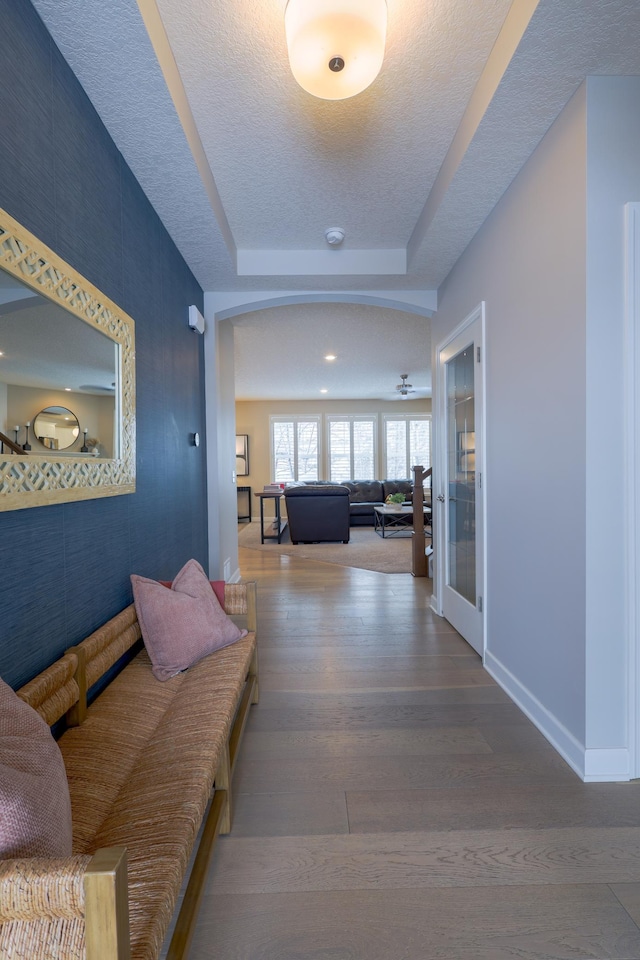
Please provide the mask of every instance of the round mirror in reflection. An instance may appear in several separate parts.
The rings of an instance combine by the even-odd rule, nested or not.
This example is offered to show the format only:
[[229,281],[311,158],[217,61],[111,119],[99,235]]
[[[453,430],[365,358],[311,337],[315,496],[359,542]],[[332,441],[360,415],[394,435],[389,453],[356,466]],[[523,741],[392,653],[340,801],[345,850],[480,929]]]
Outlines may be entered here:
[[38,413],[33,422],[34,433],[37,440],[46,448],[52,450],[63,450],[73,446],[77,439],[80,431],[78,418],[69,409],[59,406],[49,406]]

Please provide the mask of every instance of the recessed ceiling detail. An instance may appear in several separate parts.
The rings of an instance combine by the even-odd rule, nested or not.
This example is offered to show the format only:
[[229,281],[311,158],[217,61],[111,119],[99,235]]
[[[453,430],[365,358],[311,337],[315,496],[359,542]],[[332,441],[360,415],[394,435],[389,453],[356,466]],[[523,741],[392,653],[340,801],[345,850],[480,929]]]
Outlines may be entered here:
[[378,249],[358,250],[339,247],[329,249],[251,250],[239,249],[237,253],[237,269],[239,277],[249,276],[253,277],[326,276],[371,276],[382,277],[396,275],[406,275],[407,270],[406,249]]
[[[210,291],[218,318],[281,300],[281,312],[269,310],[269,323],[288,322],[287,306],[295,298],[316,305],[316,323],[330,325],[342,314],[336,303],[344,299],[428,313],[436,307],[437,289],[569,99],[588,75],[640,75],[640,19],[636,0],[428,0],[387,0],[387,30],[384,59],[377,80],[354,98],[330,101],[309,96],[291,75],[284,18],[287,0],[109,0],[32,0],[36,8],[204,291]],[[327,224],[346,224],[346,239],[334,249],[326,242]],[[389,351],[384,389],[395,382],[401,359]],[[284,368],[280,341],[272,336],[273,357],[260,369]],[[409,339],[409,326],[395,313],[399,339]],[[411,373],[416,388],[423,382]]]
[[[177,6],[172,0],[35,0],[37,8],[136,175],[205,289],[256,289],[268,279],[270,288],[313,289],[315,277],[325,277],[340,288],[360,277],[397,279],[398,287],[430,288],[422,276],[407,274],[407,244],[449,146],[511,6],[511,0],[430,0],[388,0],[387,44],[383,67],[375,83],[354,99],[330,102],[308,97],[290,73],[284,23],[284,2],[265,4],[250,0],[186,0]],[[327,265],[317,245],[328,223],[349,223],[349,246]]]
[[[640,74],[640,21],[635,0],[434,0],[388,0],[387,44],[383,66],[375,83],[356,98],[330,102],[308,97],[290,74],[284,23],[285,0],[267,4],[253,0],[110,0],[33,0],[36,7],[204,290],[314,289],[316,277],[326,278],[326,289],[363,288],[362,278],[390,277],[398,288],[435,289],[586,74]],[[314,250],[327,222],[348,223],[351,258],[335,258],[333,276]],[[310,253],[291,265],[288,251]],[[377,263],[367,252],[382,251]]]

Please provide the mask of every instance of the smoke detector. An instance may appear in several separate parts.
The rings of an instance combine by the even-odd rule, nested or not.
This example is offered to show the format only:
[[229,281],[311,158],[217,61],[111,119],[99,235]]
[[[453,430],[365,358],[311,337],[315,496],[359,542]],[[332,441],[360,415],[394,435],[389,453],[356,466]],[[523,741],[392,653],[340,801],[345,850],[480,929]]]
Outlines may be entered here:
[[328,244],[333,247],[339,246],[343,241],[345,237],[345,231],[341,228],[328,228],[325,232],[325,238]]

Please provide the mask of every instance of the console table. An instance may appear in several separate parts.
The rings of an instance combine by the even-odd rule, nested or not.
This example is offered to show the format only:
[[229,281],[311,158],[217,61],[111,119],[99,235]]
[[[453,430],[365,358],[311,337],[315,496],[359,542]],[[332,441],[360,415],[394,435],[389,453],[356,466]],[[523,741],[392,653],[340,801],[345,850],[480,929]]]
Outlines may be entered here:
[[[261,542],[263,545],[266,540],[276,540],[279,545],[281,542],[282,534],[287,524],[287,520],[281,517],[281,501],[283,497],[282,493],[261,492],[254,492],[254,496],[258,497],[260,501],[260,514]],[[272,523],[273,528],[276,532],[270,535],[265,534],[264,504],[265,500],[273,500],[275,517]]]

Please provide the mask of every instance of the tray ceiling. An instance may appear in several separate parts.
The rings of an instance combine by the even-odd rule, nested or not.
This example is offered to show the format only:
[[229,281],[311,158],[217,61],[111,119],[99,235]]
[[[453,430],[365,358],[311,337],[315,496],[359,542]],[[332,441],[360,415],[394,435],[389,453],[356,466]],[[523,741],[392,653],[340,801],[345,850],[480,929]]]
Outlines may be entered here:
[[[35,6],[204,290],[244,293],[368,294],[435,291],[569,98],[588,74],[640,74],[640,17],[634,0],[388,0],[389,30],[381,76],[365,92],[347,101],[318,101],[298,87],[288,68],[283,20],[285,0],[110,0],[34,0]],[[313,308],[315,324],[349,318],[350,333],[370,357],[370,370],[380,367],[365,331],[384,314],[353,312],[334,302]],[[400,371],[429,382],[428,311],[423,311],[424,340],[406,372],[390,357],[385,381],[395,383]],[[284,362],[301,366],[314,347],[312,327],[298,310],[299,325]],[[253,315],[252,328],[292,323],[291,307],[279,306]],[[381,394],[382,382],[354,371],[351,396]],[[343,227],[346,239],[338,250],[329,249],[323,235],[328,227]],[[410,338],[417,319],[409,314],[393,313],[392,322]]]

